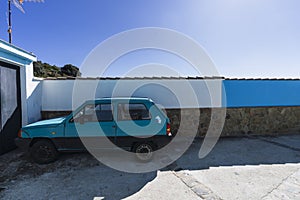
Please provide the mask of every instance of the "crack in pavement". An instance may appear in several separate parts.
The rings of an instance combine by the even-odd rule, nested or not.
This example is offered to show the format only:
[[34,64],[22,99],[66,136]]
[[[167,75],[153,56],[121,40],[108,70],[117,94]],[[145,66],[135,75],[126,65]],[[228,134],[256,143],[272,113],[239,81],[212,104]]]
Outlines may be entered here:
[[266,198],[271,194],[278,189],[279,189],[279,187],[283,184],[292,176],[298,172],[300,172],[300,169],[298,169],[294,171],[289,175],[280,181],[280,183],[270,191],[266,194],[261,197],[261,199],[265,199]]
[[202,199],[219,200],[223,200],[215,194],[206,186],[201,183],[190,174],[189,173],[185,171],[177,172],[173,171],[173,174],[179,179],[190,189],[199,197]]

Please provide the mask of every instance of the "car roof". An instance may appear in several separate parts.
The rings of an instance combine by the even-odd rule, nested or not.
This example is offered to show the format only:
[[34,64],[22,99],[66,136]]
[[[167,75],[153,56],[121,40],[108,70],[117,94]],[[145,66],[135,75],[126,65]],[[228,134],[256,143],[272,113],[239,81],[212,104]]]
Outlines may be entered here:
[[85,102],[94,102],[109,101],[148,101],[153,102],[150,98],[144,97],[106,97],[102,98],[97,98],[94,100],[89,100]]

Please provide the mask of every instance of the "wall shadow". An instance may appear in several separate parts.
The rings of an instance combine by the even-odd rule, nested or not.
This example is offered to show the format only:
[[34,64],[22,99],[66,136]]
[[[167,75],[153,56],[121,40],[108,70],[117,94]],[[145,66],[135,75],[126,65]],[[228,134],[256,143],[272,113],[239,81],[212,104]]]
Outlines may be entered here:
[[200,159],[198,155],[203,139],[196,139],[193,144],[184,154],[184,155],[171,165],[162,170],[198,170],[207,169],[211,167],[230,166],[260,165],[268,165],[292,163],[300,163],[300,135],[288,135],[290,136],[270,137],[261,137],[263,136],[248,138],[221,138],[211,152],[204,158]]
[[37,84],[34,89],[30,96],[27,98],[26,103],[27,101],[26,107],[27,105],[27,114],[28,124],[31,123],[35,122],[41,119],[42,103],[42,82],[40,81],[32,81],[34,82],[38,83]]
[[6,122],[1,131],[0,138],[0,155],[1,155],[16,148],[16,146],[14,140],[17,136],[19,127],[21,123],[20,114],[20,110],[19,106],[18,106],[10,117]]

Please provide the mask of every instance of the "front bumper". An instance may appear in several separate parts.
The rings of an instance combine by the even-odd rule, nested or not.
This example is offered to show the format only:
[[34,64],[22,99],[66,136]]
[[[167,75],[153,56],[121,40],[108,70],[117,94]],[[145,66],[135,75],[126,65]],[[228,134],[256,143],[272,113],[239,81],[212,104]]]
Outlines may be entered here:
[[15,141],[16,146],[24,151],[27,151],[29,147],[31,140],[31,139],[16,138],[14,141]]

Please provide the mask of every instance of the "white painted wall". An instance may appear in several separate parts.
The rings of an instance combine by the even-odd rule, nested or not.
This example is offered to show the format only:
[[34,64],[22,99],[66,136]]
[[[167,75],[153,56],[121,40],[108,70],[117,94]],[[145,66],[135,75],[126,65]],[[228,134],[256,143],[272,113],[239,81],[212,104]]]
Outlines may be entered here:
[[41,94],[42,96],[42,80],[40,80],[36,79],[33,75],[33,63],[31,63],[20,67],[21,94],[22,104],[22,124],[23,126],[41,119],[42,101]]
[[27,125],[28,121],[27,115],[28,116],[27,106],[26,89],[26,66],[24,65],[22,66],[20,66],[20,78],[21,94],[21,99],[22,115],[22,126],[23,126]]
[[34,77],[33,72],[33,65],[32,63],[24,68],[26,68],[26,87],[27,115],[27,123],[31,123],[37,121],[41,119],[42,101],[42,79],[38,79]]
[[57,80],[44,80],[42,86],[42,111],[67,111],[72,110],[72,106],[74,103],[74,109],[86,100],[103,97],[120,96],[124,97],[129,96],[148,97],[154,100],[155,103],[160,104],[166,108],[173,108],[222,107],[222,80],[180,80],[156,79],[158,80],[144,79],[139,80],[134,80]]

